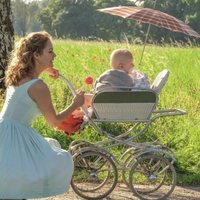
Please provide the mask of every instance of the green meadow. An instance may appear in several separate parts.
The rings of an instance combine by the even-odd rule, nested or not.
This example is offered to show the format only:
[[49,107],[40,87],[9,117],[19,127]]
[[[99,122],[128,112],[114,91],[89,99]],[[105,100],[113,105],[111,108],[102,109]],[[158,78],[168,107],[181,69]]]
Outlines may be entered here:
[[[84,83],[84,78],[91,75],[95,80],[101,73],[109,68],[109,56],[112,50],[119,48],[128,48],[134,54],[135,60],[135,68],[147,73],[152,83],[159,71],[166,69],[170,69],[170,75],[167,83],[159,97],[159,102],[157,108],[167,109],[174,108],[185,110],[188,115],[172,117],[167,117],[156,120],[142,136],[142,140],[152,140],[155,138],[172,149],[175,153],[177,161],[176,167],[179,184],[200,184],[200,112],[200,48],[189,46],[176,45],[176,47],[170,46],[159,46],[149,45],[146,47],[141,65],[138,65],[141,55],[143,46],[126,43],[105,42],[69,41],[71,40],[54,40],[54,50],[57,55],[54,62],[56,68],[65,76],[69,79],[77,90],[84,89],[87,93],[93,89]],[[79,134],[69,137],[62,132],[56,131],[49,127],[42,116],[36,119],[33,125],[44,137],[52,137],[58,140],[61,144],[63,148],[67,148],[71,141],[75,139],[84,139],[92,142],[103,139],[91,126],[87,126]],[[69,105],[72,99],[72,95],[69,89],[62,80],[52,80],[45,74],[41,76],[49,86],[52,93],[52,97],[56,110],[60,111],[68,105]],[[116,155],[121,153],[122,149],[118,148],[113,150]],[[117,127],[113,127],[108,125],[108,129],[120,129]]]

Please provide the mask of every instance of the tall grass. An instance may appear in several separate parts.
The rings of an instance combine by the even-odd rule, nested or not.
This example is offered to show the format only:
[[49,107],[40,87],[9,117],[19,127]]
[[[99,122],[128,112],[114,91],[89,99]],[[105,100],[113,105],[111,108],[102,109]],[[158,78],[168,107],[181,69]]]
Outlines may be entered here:
[[[129,44],[130,43],[116,43],[75,41],[65,40],[56,40],[54,43],[54,49],[57,56],[55,60],[55,65],[60,71],[60,73],[67,77],[73,84],[78,89],[82,88],[88,92],[93,89],[84,85],[84,78],[89,75],[95,79],[104,71],[109,68],[109,56],[112,50],[119,48],[129,48],[134,55],[136,66],[139,70],[145,71],[153,81],[158,72],[165,68],[169,69],[171,73],[167,84],[159,97],[158,108],[179,108],[185,110],[188,114],[184,116],[163,118],[158,120],[149,128],[149,132],[145,133],[147,135],[153,132],[160,141],[174,150],[176,154],[177,161],[178,183],[200,184],[200,133],[200,117],[199,113],[200,107],[200,81],[199,77],[200,71],[200,48],[187,47],[155,46],[147,46],[144,55],[141,66],[138,65],[143,47]],[[41,116],[34,122],[33,127],[46,137],[52,137],[58,139],[63,148],[67,148],[70,142],[75,139],[79,138],[91,141],[101,140],[101,136],[91,127],[87,127],[80,133],[69,138],[64,133],[53,130],[48,126]],[[52,93],[52,98],[55,106],[58,111],[69,105],[72,99],[72,95],[62,80],[58,80],[54,81],[44,74],[42,77],[48,84]],[[116,153],[118,155],[120,151],[118,148]]]

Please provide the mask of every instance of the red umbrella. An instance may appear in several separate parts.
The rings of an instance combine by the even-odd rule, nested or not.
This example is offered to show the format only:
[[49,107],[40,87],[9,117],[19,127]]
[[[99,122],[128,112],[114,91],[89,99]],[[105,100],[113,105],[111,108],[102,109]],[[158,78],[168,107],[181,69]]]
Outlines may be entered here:
[[98,11],[114,15],[120,16],[127,19],[134,19],[140,22],[145,23],[151,24],[156,26],[168,29],[175,32],[181,32],[187,35],[192,36],[199,38],[200,36],[199,34],[186,24],[182,21],[168,14],[154,9],[137,7],[127,6],[120,6],[118,7],[112,7],[103,9],[99,9]]

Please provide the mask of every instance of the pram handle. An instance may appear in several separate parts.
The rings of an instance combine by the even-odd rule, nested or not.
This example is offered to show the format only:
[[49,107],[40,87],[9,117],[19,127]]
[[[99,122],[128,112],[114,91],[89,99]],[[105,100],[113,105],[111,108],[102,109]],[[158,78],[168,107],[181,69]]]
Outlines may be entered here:
[[67,78],[60,74],[59,77],[60,78],[65,81],[65,82],[71,91],[74,97],[75,97],[77,93],[73,85],[72,84]]
[[[60,74],[59,75],[59,79],[60,77],[63,81],[64,79],[64,81],[67,85],[71,91],[74,97],[78,94],[77,93],[74,87],[70,81],[64,76]],[[82,110],[87,117],[89,117],[88,114],[87,108],[86,110],[84,107],[81,107]]]

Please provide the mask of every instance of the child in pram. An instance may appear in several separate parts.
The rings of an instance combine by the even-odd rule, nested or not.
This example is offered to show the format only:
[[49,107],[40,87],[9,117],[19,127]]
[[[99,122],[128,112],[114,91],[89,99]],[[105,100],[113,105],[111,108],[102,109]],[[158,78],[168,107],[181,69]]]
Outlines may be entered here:
[[146,74],[134,69],[134,59],[132,54],[129,50],[125,49],[116,49],[111,53],[110,58],[110,62],[111,68],[100,75],[95,84],[95,89],[94,87],[95,92],[97,92],[103,89],[109,89],[126,87],[142,89],[149,89],[150,87],[150,83],[149,79]]
[[[95,83],[94,89],[94,93],[95,93],[101,90],[106,90],[115,88],[128,87],[142,89],[149,89],[150,87],[150,83],[149,79],[145,73],[142,73],[134,69],[134,59],[132,54],[129,50],[125,49],[116,49],[111,53],[110,57],[110,61],[111,69],[108,70],[99,76]],[[70,135],[76,132],[81,129],[82,125],[84,122],[84,112],[79,109],[77,109],[69,116],[58,126],[58,130],[63,130],[66,134]],[[87,109],[91,107],[92,94],[85,94],[85,102],[83,106],[86,110]]]

